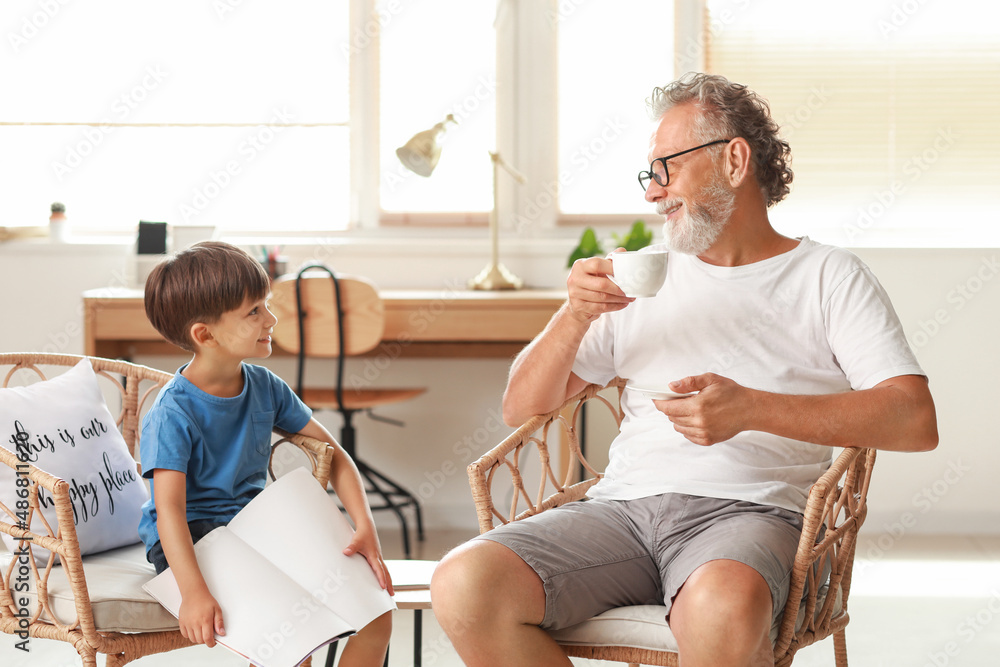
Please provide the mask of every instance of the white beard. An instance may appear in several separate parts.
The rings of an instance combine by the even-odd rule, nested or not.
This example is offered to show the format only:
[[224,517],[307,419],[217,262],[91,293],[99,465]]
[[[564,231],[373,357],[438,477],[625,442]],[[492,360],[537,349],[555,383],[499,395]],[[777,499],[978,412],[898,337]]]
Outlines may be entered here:
[[691,203],[682,199],[662,200],[657,204],[657,212],[662,215],[679,204],[683,204],[685,209],[683,216],[673,221],[668,220],[664,222],[663,229],[664,237],[670,249],[687,254],[700,255],[707,251],[715,242],[728,223],[735,208],[735,192],[725,185],[720,175],[716,175],[710,183],[697,194],[698,203]]

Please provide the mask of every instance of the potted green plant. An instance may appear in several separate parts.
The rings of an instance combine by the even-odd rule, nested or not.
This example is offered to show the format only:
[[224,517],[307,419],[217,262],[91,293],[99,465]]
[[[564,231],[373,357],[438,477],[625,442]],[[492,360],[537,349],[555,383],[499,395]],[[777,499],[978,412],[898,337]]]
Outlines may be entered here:
[[[612,239],[615,248],[621,247],[629,251],[638,250],[651,244],[653,233],[645,227],[644,221],[640,219],[635,221],[629,231],[623,237],[616,233],[612,233]],[[592,227],[587,227],[583,232],[579,243],[568,258],[567,267],[572,267],[573,263],[578,259],[605,255],[606,253],[599,240],[596,233]]]

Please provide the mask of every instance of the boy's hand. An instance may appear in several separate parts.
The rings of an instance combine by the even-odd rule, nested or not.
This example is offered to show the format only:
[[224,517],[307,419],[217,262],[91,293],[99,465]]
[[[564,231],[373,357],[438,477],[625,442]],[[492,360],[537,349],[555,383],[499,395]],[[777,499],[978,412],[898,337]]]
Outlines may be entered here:
[[215,635],[225,635],[221,608],[213,596],[206,590],[202,593],[190,593],[183,598],[179,612],[179,623],[182,636],[190,641],[200,644],[204,644],[210,648],[215,646]]
[[394,594],[391,578],[382,556],[379,541],[373,529],[360,528],[354,535],[348,546],[344,549],[343,553],[348,556],[358,553],[365,557],[372,569],[381,587],[387,590],[390,595]]

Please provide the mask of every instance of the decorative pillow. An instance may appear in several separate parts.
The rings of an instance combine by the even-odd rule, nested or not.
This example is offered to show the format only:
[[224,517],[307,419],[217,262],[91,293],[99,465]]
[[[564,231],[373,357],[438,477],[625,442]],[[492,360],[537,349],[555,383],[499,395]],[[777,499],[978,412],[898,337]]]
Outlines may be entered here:
[[[15,453],[19,461],[31,464],[68,482],[75,524],[82,554],[94,553],[139,542],[138,527],[142,506],[149,496],[132,457],[105,403],[94,370],[86,358],[68,371],[49,380],[22,387],[0,389],[0,445]],[[18,495],[15,470],[0,464],[0,501],[13,511],[24,497]],[[57,525],[54,499],[40,487],[39,497],[43,515],[54,531]],[[37,514],[32,520],[31,529],[40,534],[48,533]],[[32,549],[38,562],[47,560],[50,552],[35,545]],[[13,551],[18,541],[3,533],[4,543]]]

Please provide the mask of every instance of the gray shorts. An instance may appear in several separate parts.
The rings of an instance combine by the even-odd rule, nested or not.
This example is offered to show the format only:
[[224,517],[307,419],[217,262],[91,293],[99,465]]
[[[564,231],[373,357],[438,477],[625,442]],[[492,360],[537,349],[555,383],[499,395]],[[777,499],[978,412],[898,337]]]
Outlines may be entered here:
[[669,609],[681,586],[700,565],[713,560],[726,559],[742,562],[758,571],[770,586],[773,608],[773,636],[788,594],[790,575],[802,528],[802,515],[791,511],[747,502],[676,494],[665,494],[628,501],[591,500],[571,503],[530,518],[496,528],[476,538],[494,541],[510,548],[536,572],[543,582],[546,599],[545,615],[541,627],[551,630],[572,626],[614,607],[662,603]]

